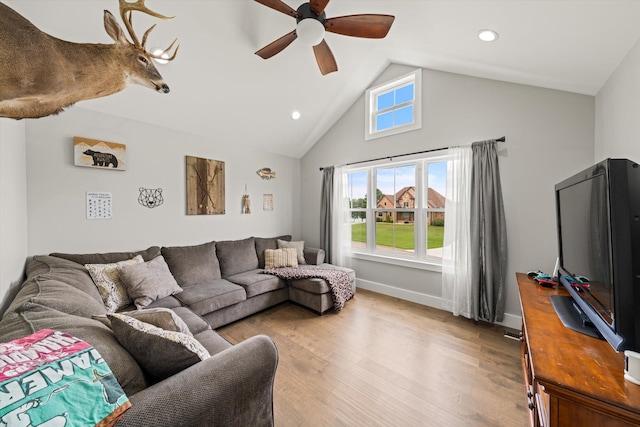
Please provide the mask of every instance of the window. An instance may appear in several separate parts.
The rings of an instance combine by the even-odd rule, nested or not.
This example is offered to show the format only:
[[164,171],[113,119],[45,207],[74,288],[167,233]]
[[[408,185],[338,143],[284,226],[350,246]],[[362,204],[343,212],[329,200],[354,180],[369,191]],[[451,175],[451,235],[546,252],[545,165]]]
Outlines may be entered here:
[[369,140],[421,128],[421,69],[389,82],[385,83],[368,90],[365,97],[367,114],[365,139]]
[[348,195],[351,224],[351,250],[357,254],[378,255],[391,259],[441,264],[445,222],[446,156],[438,156],[405,161],[396,161],[375,166],[350,168],[348,172]]

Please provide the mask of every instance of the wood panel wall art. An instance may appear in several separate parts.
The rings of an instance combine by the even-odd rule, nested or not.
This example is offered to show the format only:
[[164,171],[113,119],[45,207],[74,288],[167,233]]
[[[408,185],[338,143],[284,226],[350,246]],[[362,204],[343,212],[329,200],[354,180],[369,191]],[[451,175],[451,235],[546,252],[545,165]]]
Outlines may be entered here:
[[187,215],[208,215],[225,214],[225,163],[222,161],[212,160],[190,156],[186,156],[186,173]]

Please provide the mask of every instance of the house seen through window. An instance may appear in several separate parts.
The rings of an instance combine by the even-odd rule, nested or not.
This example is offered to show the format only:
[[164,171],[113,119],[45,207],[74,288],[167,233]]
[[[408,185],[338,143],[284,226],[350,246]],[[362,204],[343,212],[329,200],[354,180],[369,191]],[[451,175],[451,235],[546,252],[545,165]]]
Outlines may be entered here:
[[354,252],[374,254],[439,263],[442,257],[442,252],[445,222],[446,158],[441,156],[437,158],[428,158],[389,165],[351,169],[348,173],[348,195],[351,224],[351,247]]

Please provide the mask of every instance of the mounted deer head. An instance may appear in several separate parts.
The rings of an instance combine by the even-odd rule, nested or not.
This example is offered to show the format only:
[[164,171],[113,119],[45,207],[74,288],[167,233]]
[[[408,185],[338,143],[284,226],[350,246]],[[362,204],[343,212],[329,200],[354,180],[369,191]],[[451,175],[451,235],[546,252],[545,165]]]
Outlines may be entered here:
[[161,19],[173,19],[148,9],[142,0],[131,2],[120,0],[120,15],[131,38],[131,43],[112,14],[105,10],[104,15],[105,30],[116,43],[107,44],[74,43],[58,39],[41,31],[27,20],[7,6],[0,2],[0,38],[2,45],[0,52],[0,117],[19,118],[36,118],[60,113],[66,107],[79,101],[111,95],[120,91],[130,84],[138,84],[163,93],[169,93],[169,88],[152,62],[152,58],[172,61],[176,56],[179,46],[174,47],[177,39],[173,41],[169,47],[159,54],[146,52],[146,39],[155,26],[150,27],[139,41],[132,24],[133,11],[139,11]]

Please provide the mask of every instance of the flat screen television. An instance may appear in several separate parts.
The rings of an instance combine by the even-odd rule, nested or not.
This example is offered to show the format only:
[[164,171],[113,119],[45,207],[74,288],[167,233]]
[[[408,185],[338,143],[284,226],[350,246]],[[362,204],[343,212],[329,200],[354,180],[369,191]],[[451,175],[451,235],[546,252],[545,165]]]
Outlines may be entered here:
[[571,296],[553,296],[552,301],[555,309],[565,325],[581,332],[607,340],[616,351],[629,350],[640,351],[640,166],[628,159],[607,159],[555,185],[556,210],[559,257],[558,280]]

